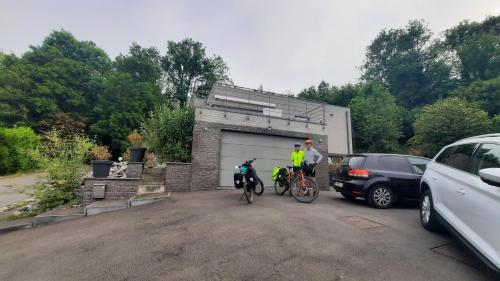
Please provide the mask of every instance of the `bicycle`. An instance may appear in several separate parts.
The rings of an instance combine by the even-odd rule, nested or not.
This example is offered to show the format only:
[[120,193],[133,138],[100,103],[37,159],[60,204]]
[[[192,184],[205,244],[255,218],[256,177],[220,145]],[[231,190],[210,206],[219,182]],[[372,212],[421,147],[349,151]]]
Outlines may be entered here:
[[312,175],[316,169],[315,165],[307,165],[303,167],[303,168],[296,172],[293,172],[293,166],[287,166],[288,171],[284,168],[280,169],[280,171],[274,183],[274,188],[277,195],[282,195],[288,191],[298,202],[305,203],[309,203],[314,201],[319,195],[319,188],[316,183],[311,177],[307,176],[304,169],[308,169]]
[[234,175],[234,184],[237,189],[241,188],[243,189],[243,193],[240,198],[239,201],[244,197],[245,197],[249,205],[254,202],[254,194],[258,195],[262,195],[264,191],[264,185],[261,179],[257,175],[255,170],[252,166],[252,163],[257,159],[253,158],[255,159],[245,161],[241,166],[234,167],[238,170]]

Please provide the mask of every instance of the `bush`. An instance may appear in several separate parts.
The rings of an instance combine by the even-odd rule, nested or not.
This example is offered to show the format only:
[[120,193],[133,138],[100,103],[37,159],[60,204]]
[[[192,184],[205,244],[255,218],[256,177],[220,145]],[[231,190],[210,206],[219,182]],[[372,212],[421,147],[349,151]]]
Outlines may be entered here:
[[71,203],[77,203],[77,198],[73,191],[80,186],[85,169],[84,163],[89,159],[92,150],[95,146],[94,142],[86,137],[82,136],[62,137],[58,131],[51,131],[48,135],[47,139],[40,147],[38,157],[45,170],[47,175],[38,182],[35,186],[34,196],[38,207],[36,212],[40,213],[60,205]]
[[485,133],[490,132],[492,123],[488,116],[487,112],[479,108],[477,104],[467,102],[453,96],[452,98],[442,99],[431,105],[425,106],[422,111],[418,114],[414,123],[415,136],[410,141],[411,145],[424,152],[425,156],[432,157],[444,146],[452,143],[460,139]]
[[31,128],[23,127],[17,127],[13,128],[0,128],[0,174],[7,174],[19,171],[27,171],[32,170],[38,167],[38,164],[36,160],[33,156],[34,152],[39,144],[40,138]]
[[150,113],[149,117],[142,125],[142,131],[145,143],[149,150],[155,154],[161,162],[175,161],[186,162],[191,161],[191,152],[194,117],[194,109],[190,108],[184,108],[176,107],[172,108],[165,104],[158,107]]

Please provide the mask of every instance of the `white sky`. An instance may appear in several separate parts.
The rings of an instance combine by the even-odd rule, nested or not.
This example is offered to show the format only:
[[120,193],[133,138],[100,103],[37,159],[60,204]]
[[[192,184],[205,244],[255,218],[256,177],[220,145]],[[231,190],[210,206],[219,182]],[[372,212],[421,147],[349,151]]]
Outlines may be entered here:
[[225,1],[221,0],[211,1],[123,1],[84,0],[77,1],[51,0],[0,0],[0,51],[21,54],[26,51],[29,45],[39,45],[52,30],[64,29],[71,32],[80,40],[92,40],[113,58],[120,53],[126,53],[131,43],[136,42],[145,47],[156,46],[163,54],[168,40],[179,40],[189,37],[202,42],[207,48],[208,53],[221,55],[230,67],[231,76],[236,85],[255,88],[261,84],[268,91],[297,93],[304,88],[318,84],[322,79],[336,86],[349,82],[356,82],[360,75],[358,68],[363,62],[366,47],[382,28],[403,27],[410,19],[425,19],[436,35],[465,19],[476,21],[484,19],[488,15],[500,15],[500,0],[380,0],[364,1],[358,0],[300,1],[271,0]]

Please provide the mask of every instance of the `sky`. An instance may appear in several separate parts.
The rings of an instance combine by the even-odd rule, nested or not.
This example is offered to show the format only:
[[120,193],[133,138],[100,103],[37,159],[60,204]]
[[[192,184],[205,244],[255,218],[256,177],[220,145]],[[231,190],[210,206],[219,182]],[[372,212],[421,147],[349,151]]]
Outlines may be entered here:
[[500,1],[496,0],[343,0],[307,0],[248,0],[234,1],[212,0],[158,1],[106,0],[0,0],[0,51],[21,55],[32,45],[39,45],[51,31],[63,29],[74,34],[77,39],[93,41],[113,58],[120,53],[126,53],[133,41],[144,47],[155,46],[164,54],[168,40],[178,41],[188,37],[201,42],[206,46],[207,53],[220,55],[230,67],[230,76],[236,85],[253,88],[263,86],[264,90],[282,93],[296,93],[323,80],[333,85],[341,85],[358,81],[360,74],[359,66],[363,63],[366,48],[382,29],[404,27],[411,19],[424,19],[435,36],[464,20],[479,21],[490,15],[500,15]]

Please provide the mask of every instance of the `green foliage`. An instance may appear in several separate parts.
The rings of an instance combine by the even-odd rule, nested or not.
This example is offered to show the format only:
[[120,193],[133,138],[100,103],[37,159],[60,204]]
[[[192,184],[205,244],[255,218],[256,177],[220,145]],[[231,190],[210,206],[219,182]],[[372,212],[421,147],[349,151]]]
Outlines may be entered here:
[[492,128],[491,132],[494,133],[500,133],[500,115],[496,115],[491,119],[492,123]]
[[33,157],[39,143],[40,137],[34,133],[31,128],[23,127],[17,127],[13,128],[0,128],[0,174],[7,174],[19,171],[28,171],[38,167],[37,161]]
[[312,87],[305,89],[298,94],[298,98],[299,97],[312,100],[325,102],[331,104],[341,106],[348,106],[351,100],[357,95],[359,91],[360,85],[347,84],[341,87],[330,86],[329,84],[323,81],[316,87]]
[[453,88],[455,84],[450,74],[452,69],[442,52],[442,46],[438,43],[430,41],[432,34],[423,21],[410,21],[406,27],[396,29],[382,30],[368,47],[365,62],[362,68],[364,72],[362,77],[364,81],[380,81],[397,99],[397,103],[409,109],[425,104],[431,103],[440,98],[445,97],[448,91]]
[[62,137],[61,133],[56,131],[51,131],[48,135],[46,141],[42,143],[38,156],[39,161],[42,163],[47,175],[38,182],[35,186],[34,197],[38,207],[36,212],[40,213],[60,205],[68,203],[76,202],[78,199],[73,191],[80,186],[85,169],[84,163],[88,160],[92,149],[96,146],[93,141],[85,137],[81,136]]
[[500,114],[500,75],[498,77],[490,80],[478,81],[472,83],[466,86],[460,87],[453,91],[451,95],[459,97],[468,101],[478,103],[482,109],[487,111],[491,115]]
[[144,141],[148,147],[158,158],[162,162],[175,161],[186,162],[190,161],[191,157],[192,136],[194,120],[194,111],[191,107],[183,108],[177,106],[172,109],[168,105],[164,104],[157,107],[150,114],[148,119],[142,123],[142,130]]
[[352,99],[350,106],[351,108],[352,126],[356,150],[366,152],[396,152],[400,150],[398,139],[401,135],[402,121],[402,108],[395,104],[395,97],[390,94],[381,84],[374,83],[361,86],[359,95]]
[[452,97],[438,101],[431,105],[425,106],[417,116],[413,126],[415,131],[415,135],[410,141],[411,144],[420,150],[424,151],[426,156],[432,157],[444,146],[463,138],[486,133],[491,130],[491,122],[486,111],[480,109],[478,105],[469,103],[456,97]]
[[229,68],[220,56],[206,57],[205,48],[201,43],[188,38],[179,42],[169,41],[167,53],[162,59],[162,67],[166,74],[167,90],[173,100],[178,103],[182,107],[186,106],[189,96],[207,96],[215,82],[230,82],[228,71]]

